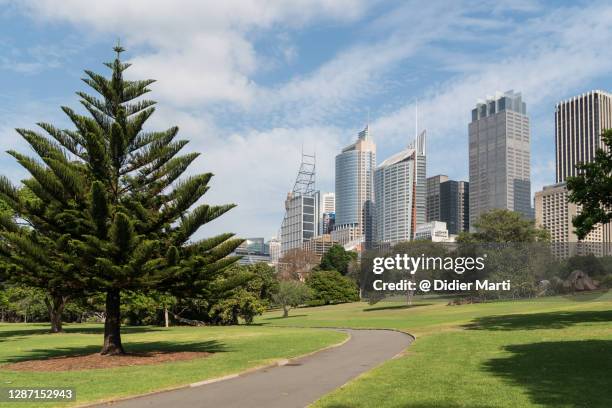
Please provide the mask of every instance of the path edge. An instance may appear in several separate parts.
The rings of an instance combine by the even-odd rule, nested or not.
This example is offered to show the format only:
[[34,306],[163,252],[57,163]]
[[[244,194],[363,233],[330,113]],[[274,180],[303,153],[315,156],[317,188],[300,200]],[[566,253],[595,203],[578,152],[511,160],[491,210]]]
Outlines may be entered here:
[[[339,347],[347,343],[352,337],[351,333],[344,332],[348,335],[344,340],[338,343],[329,345],[319,349],[288,359],[278,359],[271,363],[263,365],[255,366],[240,372],[182,385],[174,387],[165,388],[141,394],[106,400],[90,403],[80,404],[72,407],[76,408],[101,407],[105,405],[111,406],[115,403],[154,395],[172,391],[197,387],[232,379],[253,373],[258,371],[286,365],[292,362],[327,350]],[[302,327],[298,327],[306,329],[339,329],[334,328]],[[342,328],[346,330],[351,328]]]

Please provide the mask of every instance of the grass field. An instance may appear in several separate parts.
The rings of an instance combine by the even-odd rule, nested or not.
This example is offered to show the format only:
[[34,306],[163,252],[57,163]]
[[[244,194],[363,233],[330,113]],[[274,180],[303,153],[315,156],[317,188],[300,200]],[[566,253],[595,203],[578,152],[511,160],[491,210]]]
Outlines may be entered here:
[[[338,332],[309,329],[301,329],[237,326],[233,327],[177,327],[168,329],[155,327],[125,327],[123,341],[127,350],[133,352],[164,350],[169,351],[200,351],[215,352],[210,357],[188,361],[168,363],[152,366],[148,365],[96,370],[53,372],[18,372],[0,368],[0,387],[74,387],[77,393],[77,404],[145,393],[156,390],[165,389],[241,371],[251,367],[263,365],[279,359],[298,356],[344,340],[346,335]],[[61,355],[73,355],[94,353],[100,350],[102,338],[102,325],[67,325],[64,334],[48,334],[48,324],[1,324],[0,329],[0,364]],[[0,403],[0,407],[13,406],[22,408],[42,406],[40,404],[18,403]],[[44,407],[58,406],[53,403],[43,403]]]
[[314,405],[319,408],[380,407],[408,408],[505,407],[612,407],[612,298],[609,294],[597,299],[556,297],[532,300],[453,306],[447,306],[445,300],[423,299],[408,307],[402,303],[382,303],[372,306],[362,303],[293,310],[289,319],[278,319],[278,312],[268,314],[259,319],[260,323],[274,325],[358,327],[365,328],[396,328],[413,334],[418,338],[408,349],[406,355],[386,363],[323,398]]

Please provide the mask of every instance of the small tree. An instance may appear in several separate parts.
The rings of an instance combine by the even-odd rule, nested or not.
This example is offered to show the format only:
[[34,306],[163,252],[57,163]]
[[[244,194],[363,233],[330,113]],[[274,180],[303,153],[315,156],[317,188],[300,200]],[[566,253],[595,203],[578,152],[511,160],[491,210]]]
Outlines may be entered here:
[[345,250],[343,246],[338,244],[333,244],[323,256],[320,263],[320,268],[323,270],[335,270],[339,272],[343,275],[347,275],[351,262],[357,260],[357,253],[352,251]]
[[306,283],[312,290],[312,300],[325,304],[331,304],[358,301],[359,297],[358,289],[354,281],[342,275],[337,271],[318,271],[314,272],[307,278]]
[[280,281],[278,292],[273,296],[274,302],[283,308],[283,317],[288,317],[290,308],[299,306],[311,298],[311,289],[305,284],[298,281]]
[[583,239],[599,224],[606,224],[612,220],[612,129],[607,129],[602,133],[601,139],[605,148],[598,148],[592,161],[576,165],[579,175],[567,178],[567,187],[569,191],[569,201],[582,206],[580,213],[572,219],[578,239]]

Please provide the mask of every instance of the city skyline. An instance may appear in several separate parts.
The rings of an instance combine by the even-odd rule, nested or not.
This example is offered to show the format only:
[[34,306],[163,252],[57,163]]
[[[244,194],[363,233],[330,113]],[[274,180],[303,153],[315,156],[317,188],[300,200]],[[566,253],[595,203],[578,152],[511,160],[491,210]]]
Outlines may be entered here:
[[[76,2],[3,2],[2,78],[3,96],[0,100],[0,150],[23,147],[12,128],[33,128],[36,122],[47,121],[61,126],[67,123],[58,105],[79,106],[74,91],[81,89],[82,69],[100,70],[99,61],[112,58],[111,48],[120,36],[133,77],[158,79],[149,97],[160,102],[154,125],[160,129],[177,124],[182,138],[191,139],[188,149],[204,152],[192,171],[213,171],[213,190],[204,198],[211,203],[235,202],[239,206],[226,218],[197,233],[205,237],[230,229],[242,236],[274,236],[283,217],[282,204],[296,171],[301,147],[317,152],[317,190],[333,191],[333,157],[368,121],[380,157],[388,157],[406,145],[414,128],[414,105],[418,99],[420,128],[429,129],[428,175],[447,174],[454,179],[467,180],[467,129],[471,107],[478,98],[509,89],[520,90],[529,106],[532,135],[532,193],[554,182],[554,108],[558,102],[595,89],[611,90],[612,51],[607,47],[612,31],[608,24],[612,6],[602,3],[587,3],[576,6],[569,3],[524,1],[502,6],[498,2],[435,4],[419,7],[412,3],[319,0],[306,3],[268,4],[253,2],[232,2],[204,7],[194,2],[190,15],[179,15],[172,6],[138,7],[126,11],[119,22],[109,7],[83,6]],[[22,176],[13,160],[3,153],[0,164],[15,182]],[[180,36],[170,27],[177,24],[183,28]]]

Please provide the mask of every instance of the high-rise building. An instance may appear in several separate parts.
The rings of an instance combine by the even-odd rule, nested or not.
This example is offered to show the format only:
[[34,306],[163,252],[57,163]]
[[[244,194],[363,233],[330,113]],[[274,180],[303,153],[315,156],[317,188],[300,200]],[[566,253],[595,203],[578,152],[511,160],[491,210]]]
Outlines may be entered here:
[[427,222],[438,221],[445,222],[450,235],[456,235],[463,231],[469,231],[469,182],[450,180],[444,175],[438,175],[427,178]]
[[415,140],[412,146],[415,150],[415,194],[414,211],[415,217],[413,225],[413,234],[418,225],[425,223],[427,220],[427,206],[426,197],[427,193],[426,176],[426,130],[424,130],[419,134],[415,135]]
[[505,93],[498,93],[494,96],[478,103],[472,111],[472,119],[469,125],[469,217],[471,224],[483,213],[495,208],[507,209],[518,212],[532,219],[530,168],[530,125],[526,110],[526,105],[520,93],[509,91]]
[[375,193],[375,237],[377,243],[395,243],[414,239],[417,226],[425,223],[426,211],[425,142],[425,131],[417,139],[414,144],[402,151],[388,158],[376,167],[374,179]]
[[[551,241],[565,244],[555,250],[560,256],[572,256],[571,249],[575,248],[577,244],[567,244],[579,242],[573,231],[572,218],[579,213],[580,209],[576,204],[567,201],[568,194],[565,182],[567,178],[578,174],[577,164],[590,162],[594,159],[597,149],[606,147],[602,144],[601,135],[603,131],[612,127],[612,95],[599,90],[595,90],[563,101],[556,105],[555,114],[556,179],[558,184],[544,187],[543,191],[536,193],[535,199],[536,211],[536,222],[551,232]],[[595,229],[583,239],[578,247],[582,249],[586,243],[598,242],[600,249],[593,248],[593,252],[607,254],[611,252],[612,234],[612,224],[608,223]]]
[[317,196],[315,189],[315,157],[311,155],[302,154],[302,160],[292,192],[288,193],[285,202],[285,213],[281,227],[280,237],[281,243],[281,255],[294,248],[301,248],[303,243],[316,236],[318,227],[318,219]]
[[603,229],[601,225],[596,228],[592,231],[579,243],[572,224],[572,218],[579,214],[580,210],[579,206],[574,203],[568,202],[568,192],[565,182],[553,185],[544,187],[543,190],[535,193],[535,215],[536,225],[549,231],[551,240],[551,244],[552,250],[555,255],[563,258],[579,254],[592,253],[599,255],[603,255],[603,246],[601,245],[603,237]]
[[426,183],[427,187],[426,204],[426,218],[427,222],[434,221],[441,221],[440,206],[440,184],[448,180],[448,176],[444,175],[437,175],[427,178]]
[[336,235],[365,240],[367,242],[372,240],[373,176],[376,159],[376,146],[369,135],[369,127],[359,133],[357,141],[346,147],[335,157],[335,230],[347,230],[337,232]]
[[335,214],[335,193],[331,192],[316,192],[318,207],[318,228],[317,235],[329,234],[331,231],[330,227],[330,222],[331,214]]
[[612,94],[598,90],[590,92],[568,99],[557,104],[555,111],[556,176],[557,183],[564,182],[567,177],[577,175],[576,163],[584,163],[592,161],[598,148],[605,148],[600,137],[603,131],[612,128]]

